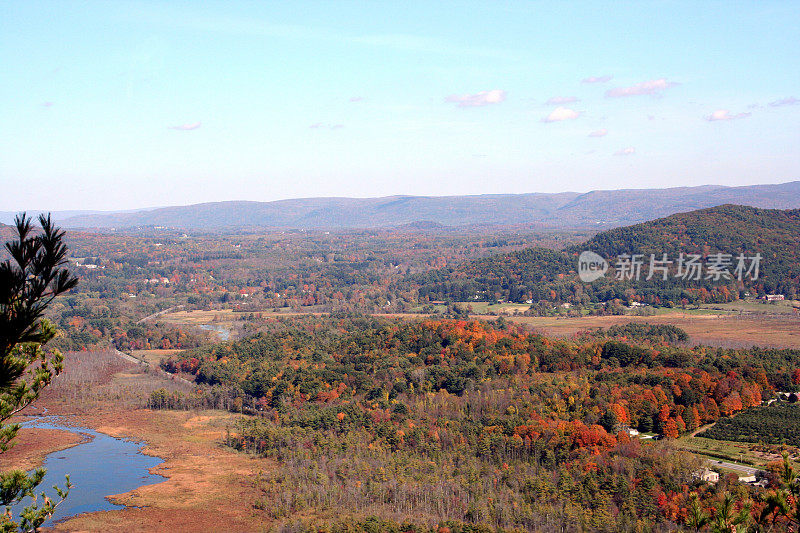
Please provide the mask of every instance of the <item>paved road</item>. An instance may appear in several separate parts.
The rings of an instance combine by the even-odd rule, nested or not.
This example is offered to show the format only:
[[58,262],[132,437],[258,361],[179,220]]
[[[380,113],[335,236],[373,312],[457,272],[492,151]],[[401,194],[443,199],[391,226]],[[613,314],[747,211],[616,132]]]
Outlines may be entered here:
[[150,366],[146,361],[139,359],[136,358],[130,355],[115,349],[115,353],[120,357],[126,360],[136,364],[145,364],[146,366]]
[[708,462],[711,466],[715,466],[717,467],[735,471],[737,473],[741,476],[751,476],[756,474],[759,469],[752,467],[744,465],[737,464],[724,461],[714,460],[709,460]]
[[176,381],[180,381],[187,384],[194,386],[196,383],[183,378],[165,371],[162,368],[154,367],[149,363],[143,359],[139,359],[115,349],[115,353],[122,358],[130,362],[134,363],[138,365],[144,365],[148,367],[155,368],[165,377],[171,380]]
[[179,306],[174,306],[152,314],[145,317],[136,322],[140,324],[146,321],[168,313],[186,307],[183,305],[177,305]]

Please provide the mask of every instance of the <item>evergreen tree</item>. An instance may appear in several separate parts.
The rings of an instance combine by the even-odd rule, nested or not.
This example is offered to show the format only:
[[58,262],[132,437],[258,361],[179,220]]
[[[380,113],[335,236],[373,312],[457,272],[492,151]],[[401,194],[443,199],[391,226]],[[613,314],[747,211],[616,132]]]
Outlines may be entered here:
[[[42,316],[55,297],[75,287],[77,280],[65,267],[67,248],[63,241],[64,232],[52,224],[49,216],[40,215],[41,231],[35,231],[30,219],[23,214],[15,218],[17,239],[6,243],[5,248],[10,258],[0,264],[0,454],[7,451],[14,445],[12,441],[20,428],[19,424],[6,422],[36,399],[41,391],[63,369],[63,355],[56,350],[45,351],[44,345],[56,335],[56,328]],[[39,468],[30,475],[19,469],[0,474],[0,506],[11,506],[30,496],[34,501],[20,513],[18,523],[8,510],[0,519],[0,531],[34,530],[52,515],[57,505],[66,497],[70,487],[68,477],[65,489],[55,488],[60,499],[57,503],[41,493],[41,501],[35,496],[35,490],[42,480],[46,470]]]

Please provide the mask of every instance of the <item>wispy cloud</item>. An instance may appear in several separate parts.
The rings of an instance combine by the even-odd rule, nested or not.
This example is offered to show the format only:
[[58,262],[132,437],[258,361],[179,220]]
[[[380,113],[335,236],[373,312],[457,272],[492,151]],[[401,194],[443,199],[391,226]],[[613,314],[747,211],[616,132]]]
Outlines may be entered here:
[[746,112],[735,114],[731,114],[728,110],[724,109],[720,109],[715,111],[710,115],[706,117],[705,116],[706,120],[713,122],[714,121],[723,121],[741,119],[751,116],[751,112]]
[[565,104],[574,103],[580,100],[576,97],[572,96],[557,96],[549,99],[546,103],[549,105],[561,105]]
[[49,101],[47,101],[42,103],[42,106],[46,108],[52,107],[54,105],[53,102]]
[[608,90],[605,96],[612,98],[625,97],[643,95],[651,95],[658,94],[662,91],[671,87],[678,85],[676,82],[670,82],[663,78],[659,79],[642,82],[628,87],[620,87]]
[[636,151],[634,147],[626,147],[614,153],[615,156],[627,156],[634,155]]
[[576,119],[580,116],[580,113],[572,109],[563,107],[557,107],[546,117],[542,119],[544,122],[548,123]]
[[601,76],[593,76],[582,79],[582,83],[592,84],[597,83],[604,83],[610,81],[614,77],[610,75],[605,75]]
[[349,99],[350,102],[361,102],[365,100],[365,97],[361,96],[354,96]]
[[474,94],[452,95],[446,97],[444,101],[451,103],[457,103],[459,107],[477,107],[504,102],[506,98],[506,91],[496,89],[494,90],[483,91]]
[[201,127],[201,122],[196,122],[196,123],[177,125],[173,126],[169,126],[168,130],[169,129],[184,131],[188,131],[197,129]]
[[775,107],[794,105],[800,104],[800,99],[793,96],[788,97],[774,101],[769,103],[770,106]]
[[310,129],[323,129],[336,130],[344,128],[344,124],[327,124],[319,122],[318,123],[314,123],[309,126]]
[[607,135],[609,130],[605,129],[600,129],[590,132],[588,136],[591,137],[603,137]]

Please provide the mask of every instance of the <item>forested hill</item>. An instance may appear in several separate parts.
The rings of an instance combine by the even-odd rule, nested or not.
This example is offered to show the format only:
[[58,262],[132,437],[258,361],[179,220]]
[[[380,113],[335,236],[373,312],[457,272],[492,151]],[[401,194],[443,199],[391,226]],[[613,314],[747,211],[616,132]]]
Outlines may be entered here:
[[625,227],[612,229],[598,234],[583,245],[574,247],[572,251],[588,249],[604,256],[615,256],[625,253],[665,253],[676,255],[681,252],[725,251],[729,253],[748,252],[758,252],[777,255],[776,259],[797,259],[800,247],[800,209],[788,210],[761,209],[738,205],[726,205],[672,215],[668,217]]
[[125,228],[148,226],[163,226],[192,229],[259,227],[326,229],[391,227],[421,222],[451,226],[490,225],[527,225],[556,228],[606,228],[626,225],[676,213],[728,203],[780,209],[800,208],[800,181],[781,184],[738,187],[710,186],[649,189],[594,191],[582,194],[571,192],[552,194],[507,194],[439,197],[411,196],[395,196],[380,198],[313,198],[285,200],[270,202],[244,201],[218,202],[123,213],[87,214],[57,219],[64,227]]
[[[769,210],[733,205],[722,206],[677,214],[657,220],[602,232],[583,244],[570,247],[562,251],[533,248],[495,256],[416,276],[410,282],[419,286],[420,297],[435,300],[472,301],[510,300],[518,302],[533,301],[584,303],[609,301],[617,299],[667,305],[698,301],[728,301],[740,298],[746,291],[755,294],[780,293],[791,299],[800,293],[800,210]],[[720,253],[730,254],[728,269],[733,279],[706,279],[709,270],[701,270],[701,280],[676,278],[680,253],[700,255],[704,268]],[[609,261],[610,269],[606,275],[590,284],[580,281],[577,274],[578,255],[585,250],[593,251]],[[617,280],[614,265],[621,254],[640,254],[644,255],[640,279]],[[749,269],[754,255],[761,254],[758,280],[752,280],[745,274],[741,283],[736,279],[737,257],[742,254],[747,258],[745,265]],[[650,254],[673,261],[668,267],[668,279],[664,282],[660,270],[648,281]]]

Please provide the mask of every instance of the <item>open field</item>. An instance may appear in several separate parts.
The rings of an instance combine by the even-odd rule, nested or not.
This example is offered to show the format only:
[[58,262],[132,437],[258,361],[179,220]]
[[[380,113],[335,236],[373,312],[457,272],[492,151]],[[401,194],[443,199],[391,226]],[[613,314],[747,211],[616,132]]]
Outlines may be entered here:
[[522,313],[526,311],[530,308],[530,304],[502,303],[478,302],[474,302],[472,303],[465,303],[461,305],[470,305],[476,314],[502,313],[504,312],[512,314],[517,313]]
[[[729,316],[733,316],[739,313],[732,310],[713,307],[688,307],[684,309],[667,308],[663,307],[659,308],[645,307],[644,306],[642,316],[651,312],[653,316],[665,315],[670,316],[677,314],[684,316],[717,316],[722,317]],[[629,315],[633,316],[637,315]]]
[[235,311],[231,309],[178,311],[165,314],[160,316],[158,320],[170,324],[188,325],[197,326],[209,324],[222,325],[220,326],[228,325],[229,326],[246,319],[249,316],[254,314],[266,318],[292,316],[311,314],[321,314],[310,312],[294,312],[288,308],[284,308],[276,312],[271,310],[267,311],[260,311],[256,313]]
[[158,320],[170,324],[182,324],[198,326],[204,324],[209,324],[213,323],[217,324],[237,322],[244,313],[238,313],[230,309],[224,309],[222,310],[206,310],[184,311],[178,311],[161,315]]
[[[493,314],[507,313],[512,314],[525,312],[530,308],[530,304],[505,303],[497,303],[478,301],[473,302],[455,302],[460,306],[466,308],[470,307],[475,314]],[[446,304],[440,303],[428,304],[433,307],[437,312],[444,312],[447,308]],[[420,305],[409,310],[412,313],[422,313],[425,306]]]
[[729,347],[740,347],[763,346],[800,349],[800,317],[786,316],[763,317],[747,315],[728,316],[719,314],[698,315],[675,311],[650,317],[627,316],[611,316],[568,318],[540,317],[508,317],[511,321],[529,326],[542,334],[565,337],[572,336],[582,330],[601,327],[607,328],[613,325],[635,322],[645,322],[658,325],[673,325],[685,330],[690,337],[690,343]]
[[776,315],[785,315],[796,316],[800,311],[800,301],[794,300],[788,300],[771,302],[767,302],[759,300],[738,300],[738,301],[720,304],[707,304],[700,307],[703,309],[736,312]]

